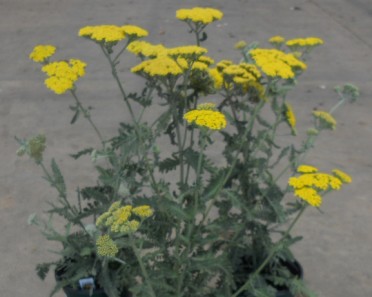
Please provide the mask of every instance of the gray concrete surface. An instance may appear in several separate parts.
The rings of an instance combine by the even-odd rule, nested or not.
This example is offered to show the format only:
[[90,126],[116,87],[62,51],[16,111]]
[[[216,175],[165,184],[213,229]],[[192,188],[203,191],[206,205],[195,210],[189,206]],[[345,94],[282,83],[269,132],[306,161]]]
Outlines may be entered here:
[[[108,23],[118,24],[131,23],[147,28],[150,32],[149,40],[161,42],[171,46],[193,42],[184,25],[175,19],[175,11],[182,7],[209,6],[223,10],[225,16],[222,21],[212,24],[208,30],[210,38],[204,45],[210,49],[210,55],[217,60],[223,57],[238,59],[238,53],[232,49],[237,40],[265,42],[269,37],[279,34],[287,38],[307,36],[319,36],[325,40],[325,45],[316,50],[309,64],[309,69],[302,77],[296,91],[289,96],[299,119],[299,131],[303,132],[309,126],[312,107],[328,108],[337,100],[332,90],[335,85],[351,82],[360,87],[361,97],[358,102],[337,112],[338,127],[336,131],[323,135],[306,161],[327,170],[337,167],[350,173],[355,181],[340,192],[327,196],[322,207],[324,214],[310,209],[294,231],[304,236],[304,240],[295,247],[295,253],[304,266],[306,283],[322,297],[372,297],[372,200],[370,187],[372,167],[371,139],[372,133],[372,87],[371,83],[372,63],[372,0],[285,0],[279,1],[229,0],[179,1],[165,0],[0,0],[0,187],[0,297],[47,296],[54,282],[52,276],[42,283],[34,272],[34,266],[41,261],[54,258],[48,251],[54,246],[47,244],[36,228],[27,226],[26,222],[30,213],[39,212],[46,207],[45,202],[54,198],[54,193],[40,177],[41,173],[30,160],[17,158],[15,154],[17,147],[14,136],[25,137],[42,132],[48,136],[47,158],[54,157],[60,162],[70,190],[93,181],[91,166],[86,159],[76,163],[68,158],[68,154],[89,144],[97,144],[94,134],[83,120],[71,127],[69,123],[71,114],[67,107],[73,101],[68,95],[56,96],[43,87],[43,76],[35,64],[27,58],[34,45],[48,43],[56,45],[59,49],[58,58],[78,57],[88,63],[87,76],[78,83],[83,103],[94,106],[93,116],[98,126],[109,135],[115,133],[118,122],[126,118],[127,114],[110,77],[108,68],[98,48],[89,42],[77,37],[78,28],[86,25]],[[122,79],[129,88],[137,89],[142,81],[127,73],[128,68],[136,62],[129,55],[121,67]]]

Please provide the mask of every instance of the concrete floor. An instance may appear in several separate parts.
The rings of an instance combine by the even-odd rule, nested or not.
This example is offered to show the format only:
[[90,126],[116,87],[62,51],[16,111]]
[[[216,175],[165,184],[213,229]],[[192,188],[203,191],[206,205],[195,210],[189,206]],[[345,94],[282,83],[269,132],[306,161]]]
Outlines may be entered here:
[[[46,133],[48,140],[47,159],[54,157],[60,163],[70,190],[92,181],[90,162],[72,162],[68,154],[97,142],[94,135],[83,120],[71,127],[69,123],[71,115],[68,107],[73,101],[68,95],[56,96],[43,86],[43,76],[28,56],[34,45],[49,43],[59,47],[58,58],[78,57],[88,62],[87,75],[78,83],[83,103],[94,106],[93,116],[98,126],[108,135],[115,133],[118,122],[125,120],[127,114],[111,79],[108,68],[97,46],[76,36],[79,28],[86,25],[107,23],[118,24],[133,23],[151,31],[148,40],[174,46],[193,42],[184,24],[175,19],[176,9],[197,6],[211,6],[222,10],[225,15],[222,21],[212,24],[208,30],[210,38],[204,44],[210,51],[210,56],[218,60],[222,58],[239,59],[238,53],[232,47],[237,40],[260,41],[265,46],[269,37],[279,34],[287,38],[317,36],[325,39],[325,45],[315,50],[307,72],[301,77],[297,90],[291,93],[289,99],[297,113],[300,133],[305,131],[309,124],[311,110],[315,107],[329,108],[338,100],[333,91],[333,86],[350,82],[360,86],[361,98],[357,103],[337,111],[338,128],[334,132],[323,135],[306,161],[327,171],[336,167],[351,173],[355,181],[340,192],[327,196],[322,207],[324,214],[310,209],[294,231],[304,236],[304,240],[295,246],[295,252],[304,267],[306,283],[322,297],[372,297],[372,199],[369,187],[372,177],[372,116],[372,87],[371,83],[372,63],[372,0],[268,0],[264,1],[244,0],[207,0],[201,1],[141,0],[0,0],[0,133],[1,137],[0,148],[0,297],[48,296],[54,281],[51,275],[43,284],[34,273],[35,264],[53,257],[47,250],[51,248],[35,228],[28,226],[26,222],[30,214],[46,208],[45,202],[54,198],[54,193],[41,178],[41,172],[30,160],[16,157],[17,144],[13,136],[23,138],[38,133]],[[135,64],[134,59],[128,58],[120,68],[123,81],[128,87],[138,88],[143,82],[128,73],[128,68]]]

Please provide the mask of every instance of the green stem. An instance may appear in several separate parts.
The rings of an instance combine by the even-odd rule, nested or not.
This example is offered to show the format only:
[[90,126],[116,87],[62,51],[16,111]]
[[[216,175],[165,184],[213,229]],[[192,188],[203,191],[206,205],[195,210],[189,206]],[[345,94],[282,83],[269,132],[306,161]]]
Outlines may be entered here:
[[81,103],[76,94],[75,90],[72,90],[70,91],[74,98],[79,108],[83,114],[84,116],[89,122],[95,131],[103,146],[104,146],[104,141],[102,136],[100,132],[92,120],[90,115],[89,111],[84,108]]
[[142,260],[142,258],[133,240],[133,238],[130,234],[130,243],[132,248],[140,267],[142,273],[144,278],[145,282],[147,282],[150,291],[150,295],[153,297],[157,297],[156,296],[155,292],[150,281],[150,278],[148,274],[144,264]]
[[248,279],[231,297],[236,297],[241,293],[246,290],[250,283],[253,277],[257,276],[266,266],[271,260],[275,255],[282,242],[286,239],[293,228],[294,226],[302,215],[307,207],[307,203],[304,203],[301,210],[300,211],[290,225],[282,237],[279,241],[275,243],[269,254],[266,258],[261,264],[254,272],[254,273],[250,275]]

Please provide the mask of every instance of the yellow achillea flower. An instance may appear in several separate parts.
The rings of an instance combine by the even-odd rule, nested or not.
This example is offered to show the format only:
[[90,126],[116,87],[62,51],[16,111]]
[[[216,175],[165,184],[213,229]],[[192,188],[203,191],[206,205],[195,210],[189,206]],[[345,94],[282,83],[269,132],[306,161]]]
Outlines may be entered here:
[[292,131],[293,134],[296,135],[296,117],[295,115],[292,107],[289,103],[285,103],[284,105],[285,111],[285,115],[286,121],[290,127]]
[[191,9],[180,9],[176,11],[176,18],[180,20],[186,21],[190,21],[196,23],[208,24],[214,21],[222,19],[223,15],[224,14],[220,11],[216,9],[210,8],[195,7]]
[[285,39],[284,37],[278,35],[276,36],[271,37],[268,41],[273,44],[279,44],[284,43]]
[[126,35],[128,35],[132,37],[138,37],[136,38],[144,37],[148,36],[148,31],[140,27],[133,25],[124,25],[126,26],[122,26],[121,28],[125,34]]
[[85,70],[86,64],[80,60],[76,59],[71,59],[68,61],[59,61],[50,63],[42,67],[42,71],[46,73],[49,77],[45,81],[46,86],[57,94],[62,94],[69,90],[74,89],[74,83],[81,77],[85,75]]
[[139,222],[135,220],[131,220],[120,226],[119,232],[124,233],[132,233],[137,231],[139,227],[140,223]]
[[340,189],[342,184],[340,180],[332,175],[325,173],[310,173],[308,174],[304,174],[298,177],[291,177],[289,180],[288,184],[294,188],[299,189],[303,187],[314,187],[320,190],[326,191],[327,190],[331,189],[335,190],[339,190]]
[[256,63],[267,76],[274,77],[280,77],[286,79],[293,78],[295,75],[294,69],[303,70],[307,68],[306,64],[299,60],[292,54],[287,54],[279,50],[275,49],[255,49],[249,52]]
[[219,72],[217,68],[213,68],[208,70],[210,71],[208,72],[214,83],[214,87],[217,89],[221,89],[223,84],[223,77],[221,73]]
[[37,45],[37,47],[36,45],[31,53],[30,52],[29,58],[35,62],[43,62],[54,54],[56,50],[56,47],[51,45]]
[[201,62],[207,64],[209,67],[212,63],[213,64],[216,62],[213,59],[207,56],[201,56],[198,58],[198,62]]
[[314,207],[318,207],[320,206],[322,202],[322,198],[321,197],[317,192],[316,190],[310,187],[302,187],[304,188],[294,190],[294,194],[295,196],[302,199],[307,202],[312,206]]
[[234,48],[237,49],[242,49],[246,47],[247,45],[247,43],[245,41],[242,40],[238,41],[236,44],[235,42]]
[[305,164],[298,166],[297,171],[297,172],[302,173],[313,173],[318,172],[318,169],[315,167],[308,165],[303,165]]
[[97,239],[96,243],[97,249],[97,254],[104,257],[114,257],[118,252],[118,248],[115,243],[108,234],[101,236]]
[[181,56],[186,57],[199,56],[204,54],[208,52],[209,51],[205,48],[197,46],[191,45],[187,46],[181,46],[173,48],[168,49],[167,54],[170,56]]
[[338,169],[334,169],[333,171],[332,169],[332,173],[339,179],[344,183],[351,183],[352,181],[352,180],[351,176],[350,176],[344,172]]
[[321,39],[316,37],[310,37],[306,38],[302,38],[292,39],[287,41],[286,44],[289,47],[312,47],[316,46],[321,45],[325,42]]
[[164,76],[171,75],[176,76],[182,74],[185,70],[179,66],[179,64],[171,58],[167,56],[162,56],[149,60],[147,60],[142,62],[138,65],[130,69],[134,73],[142,72],[147,74],[151,76]]
[[144,41],[134,41],[128,45],[127,50],[132,53],[137,55],[141,55],[147,57],[156,57],[160,55],[166,55],[167,51],[166,46],[165,48],[162,44],[154,45],[148,42]]
[[105,43],[113,42],[117,42],[122,40],[125,38],[125,34],[124,30],[120,27],[115,25],[97,25],[95,26],[87,26],[80,29],[78,34],[79,36],[86,37],[99,42],[107,42]]
[[190,124],[194,123],[199,126],[208,128],[212,130],[220,130],[226,127],[226,120],[225,115],[218,111],[208,110],[193,110],[188,112],[184,115],[184,119]]
[[220,60],[222,61],[218,62],[216,66],[219,71],[223,71],[221,70],[228,66],[233,64],[234,63],[230,60]]
[[330,113],[323,111],[315,110],[317,111],[313,111],[313,116],[320,121],[321,127],[326,129],[330,129],[334,130],[336,127],[337,122],[336,121],[332,115]]
[[142,218],[147,218],[153,215],[153,209],[148,205],[142,205],[144,206],[139,206],[132,209],[132,212],[138,216]]

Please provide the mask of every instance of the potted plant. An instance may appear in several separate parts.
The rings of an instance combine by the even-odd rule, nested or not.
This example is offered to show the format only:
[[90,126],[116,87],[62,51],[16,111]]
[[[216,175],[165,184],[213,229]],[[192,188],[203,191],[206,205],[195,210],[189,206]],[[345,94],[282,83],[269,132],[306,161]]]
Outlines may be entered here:
[[[88,295],[96,293],[94,288],[101,288],[110,297],[129,293],[134,296],[290,296],[298,294],[312,295],[301,279],[302,269],[291,253],[291,246],[301,238],[292,236],[291,231],[308,207],[320,208],[323,195],[351,182],[351,177],[339,169],[324,172],[304,162],[304,157],[322,131],[336,128],[333,112],[346,101],[353,101],[359,96],[356,87],[349,85],[337,88],[340,101],[329,111],[313,110],[314,125],[309,128],[300,146],[295,146],[296,117],[287,97],[300,75],[307,67],[306,60],[314,48],[324,42],[315,37],[286,40],[278,35],[270,39],[271,48],[262,48],[256,43],[247,45],[244,41],[235,45],[242,53],[241,61],[224,60],[217,62],[207,55],[208,50],[200,45],[207,39],[206,26],[222,18],[222,12],[215,9],[197,7],[177,10],[176,17],[187,24],[191,33],[195,35],[196,44],[171,48],[141,40],[149,32],[134,25],[119,26],[113,25],[85,26],[78,34],[100,47],[119,89],[124,103],[130,114],[130,119],[120,124],[118,135],[109,139],[102,134],[78,96],[77,80],[85,74],[86,65],[82,60],[50,61],[56,47],[49,45],[36,46],[30,58],[42,64],[42,71],[46,73],[45,85],[57,94],[71,93],[74,100],[72,124],[82,115],[91,125],[101,143],[101,147],[89,147],[71,156],[76,159],[89,154],[99,174],[93,186],[78,189],[76,201],[68,197],[62,173],[54,159],[49,170],[42,160],[47,141],[43,135],[20,141],[19,155],[28,154],[42,168],[45,178],[58,192],[57,203],[50,203],[49,220],[44,221],[32,215],[30,222],[41,227],[47,239],[61,241],[60,260],[37,266],[38,273],[43,279],[51,266],[56,266],[57,285],[53,293],[64,286],[79,288],[79,281],[88,282]],[[139,58],[130,71],[144,80],[145,87],[141,93],[130,93],[120,79],[117,66],[125,54],[127,59],[134,55]],[[67,222],[63,233],[56,231],[52,224],[55,215],[62,216]],[[149,119],[145,116],[154,105],[161,106],[160,111]],[[287,142],[284,146],[279,141],[283,136]],[[288,182],[281,182],[287,176]]]

